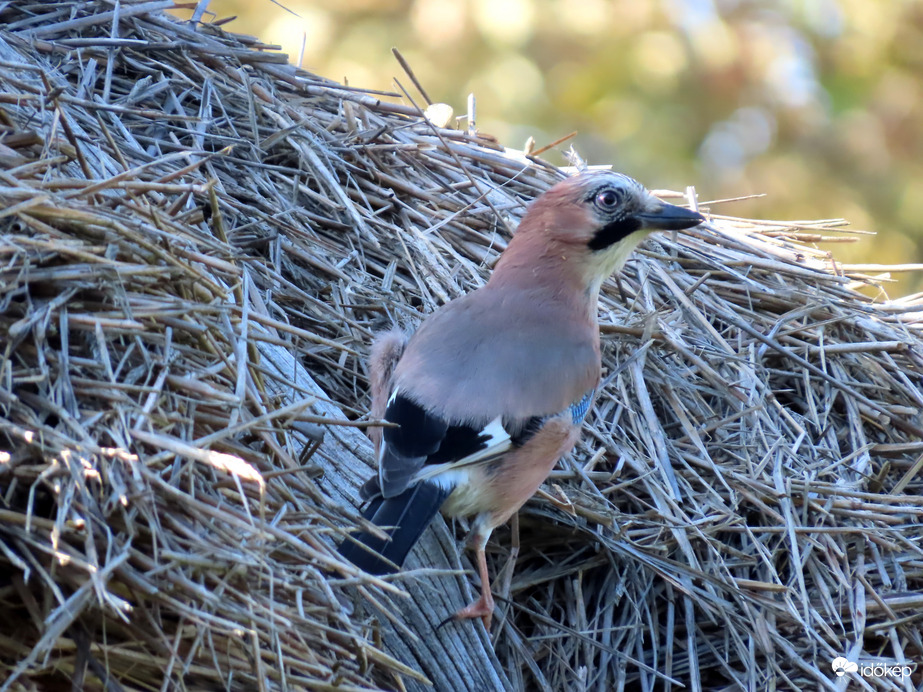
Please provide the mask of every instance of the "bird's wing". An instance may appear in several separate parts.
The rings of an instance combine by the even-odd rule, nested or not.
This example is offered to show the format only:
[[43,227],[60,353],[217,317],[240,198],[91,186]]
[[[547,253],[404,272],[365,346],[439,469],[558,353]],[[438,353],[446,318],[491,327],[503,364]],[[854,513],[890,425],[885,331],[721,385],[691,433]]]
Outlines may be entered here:
[[490,460],[508,451],[515,442],[513,434],[504,425],[502,419],[496,418],[484,425],[468,423],[451,423],[406,396],[399,389],[393,392],[384,419],[397,425],[385,429],[379,462],[378,486],[386,498],[404,491],[411,482],[428,479],[453,469]]

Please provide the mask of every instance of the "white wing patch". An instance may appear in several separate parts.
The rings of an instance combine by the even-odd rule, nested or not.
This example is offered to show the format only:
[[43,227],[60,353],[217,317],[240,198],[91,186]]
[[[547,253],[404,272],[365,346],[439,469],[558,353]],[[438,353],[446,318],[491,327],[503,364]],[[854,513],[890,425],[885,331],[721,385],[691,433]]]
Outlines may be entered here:
[[[383,471],[381,463],[384,457],[387,446],[387,442],[384,434],[384,430],[382,430],[381,441],[379,447],[378,456],[376,460],[378,467],[377,471],[380,483],[384,484]],[[399,387],[395,387],[390,396],[387,402],[386,407],[391,405],[395,401],[399,391]]]
[[468,474],[467,467],[490,460],[508,451],[512,445],[510,435],[504,428],[501,417],[497,417],[484,427],[480,432],[480,436],[486,436],[484,448],[462,458],[454,461],[436,465],[427,466],[414,476],[414,481],[427,480],[432,480],[445,488],[451,488],[467,482]]
[[487,436],[486,445],[485,449],[480,451],[473,455],[469,455],[466,459],[471,459],[485,454],[492,455],[498,453],[498,448],[502,447],[502,451],[508,450],[511,444],[511,439],[509,434],[503,426],[502,417],[499,416],[482,429],[480,435]]

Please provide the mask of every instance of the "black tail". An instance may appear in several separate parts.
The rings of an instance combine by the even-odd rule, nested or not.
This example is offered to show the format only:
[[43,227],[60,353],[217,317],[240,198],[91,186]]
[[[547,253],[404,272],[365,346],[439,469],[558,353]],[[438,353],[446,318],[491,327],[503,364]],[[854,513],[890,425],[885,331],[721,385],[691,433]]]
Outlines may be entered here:
[[379,496],[362,512],[363,517],[384,529],[391,540],[382,540],[366,532],[359,532],[342,542],[338,549],[341,555],[366,572],[377,575],[392,573],[402,564],[408,553],[436,514],[451,491],[432,482],[421,482],[409,488],[399,495],[386,499]]

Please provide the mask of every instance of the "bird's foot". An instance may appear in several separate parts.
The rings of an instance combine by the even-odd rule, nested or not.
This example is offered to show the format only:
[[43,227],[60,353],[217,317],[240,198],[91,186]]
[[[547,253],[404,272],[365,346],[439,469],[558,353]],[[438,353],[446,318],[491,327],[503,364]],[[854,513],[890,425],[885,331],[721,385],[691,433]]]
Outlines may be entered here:
[[457,620],[464,619],[471,619],[480,617],[484,625],[488,632],[490,631],[494,606],[494,601],[489,591],[482,594],[480,598],[469,605],[456,612],[453,618]]

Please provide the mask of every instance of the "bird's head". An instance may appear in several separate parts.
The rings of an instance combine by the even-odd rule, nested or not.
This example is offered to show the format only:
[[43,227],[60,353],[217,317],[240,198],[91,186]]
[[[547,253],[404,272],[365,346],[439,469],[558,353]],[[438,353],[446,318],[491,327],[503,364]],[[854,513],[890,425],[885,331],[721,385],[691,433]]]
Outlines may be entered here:
[[531,204],[498,266],[498,270],[530,267],[548,270],[552,274],[557,269],[574,278],[595,294],[606,277],[623,266],[632,251],[650,233],[657,230],[681,230],[696,226],[705,219],[697,212],[663,202],[655,197],[639,182],[622,174],[609,171],[593,171],[579,174],[559,182]]

